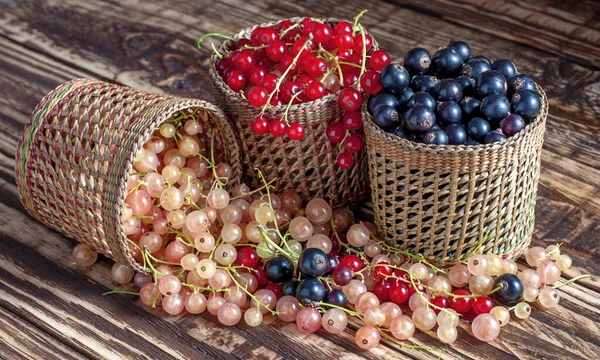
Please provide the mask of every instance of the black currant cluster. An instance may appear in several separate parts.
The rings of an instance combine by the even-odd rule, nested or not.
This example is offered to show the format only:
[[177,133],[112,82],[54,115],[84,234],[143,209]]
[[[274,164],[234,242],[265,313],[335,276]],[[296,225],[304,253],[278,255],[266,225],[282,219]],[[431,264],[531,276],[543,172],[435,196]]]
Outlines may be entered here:
[[400,64],[390,64],[381,71],[382,91],[372,96],[369,102],[368,108],[376,123],[385,131],[410,140],[427,144],[476,145],[503,141],[519,132],[539,114],[541,107],[541,100],[533,80],[529,75],[517,73],[516,66],[508,59],[499,59],[493,62],[485,56],[471,56],[471,50],[467,42],[451,40],[447,47],[439,49],[432,57],[428,51],[422,48],[413,48],[404,55],[404,66]]

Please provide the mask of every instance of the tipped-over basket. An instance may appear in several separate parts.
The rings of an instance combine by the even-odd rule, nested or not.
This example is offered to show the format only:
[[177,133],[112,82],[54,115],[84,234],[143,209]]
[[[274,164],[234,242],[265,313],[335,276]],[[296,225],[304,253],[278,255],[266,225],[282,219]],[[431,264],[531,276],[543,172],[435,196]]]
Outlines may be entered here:
[[[323,197],[333,202],[335,207],[359,204],[368,193],[367,161],[364,149],[355,154],[355,165],[349,169],[341,169],[336,162],[338,147],[330,142],[326,135],[327,124],[341,121],[343,111],[338,107],[338,94],[331,94],[315,101],[292,105],[288,110],[287,117],[289,123],[298,123],[304,126],[306,132],[303,140],[295,141],[285,137],[275,137],[269,134],[261,136],[253,132],[251,124],[262,110],[253,106],[228,86],[216,69],[216,63],[219,59],[216,54],[211,57],[210,74],[214,95],[218,105],[225,113],[239,134],[243,159],[243,172],[246,183],[255,187],[262,186],[254,168],[260,169],[267,180],[276,179],[275,185],[278,191],[291,190],[298,192],[305,201],[315,197]],[[287,105],[269,107],[265,114],[268,119],[282,118]],[[266,23],[245,29],[233,36],[234,39],[250,38],[251,31],[259,26],[263,27],[277,25],[279,21]],[[234,49],[234,42],[226,41],[218,48],[221,53]],[[322,20],[333,25],[340,21],[335,19]],[[291,22],[298,23],[304,18],[291,18]],[[373,50],[378,46],[373,39]]]
[[216,131],[219,136],[221,158],[227,158],[233,169],[234,177],[239,175],[241,167],[239,147],[232,128],[220,110],[209,103],[200,100],[179,98],[146,92],[89,79],[78,79],[60,86],[47,95],[34,110],[21,138],[16,159],[16,178],[22,202],[29,213],[38,221],[66,236],[87,244],[95,250],[138,271],[148,271],[137,263],[130,251],[127,237],[123,232],[121,214],[126,192],[126,183],[138,151],[152,134],[157,126],[183,110],[203,110],[208,113],[205,131]]
[[541,152],[548,108],[548,103],[544,90],[537,88],[543,103],[540,114],[518,134],[502,142],[479,146],[429,145],[412,142],[381,130],[363,106],[363,111],[373,208],[376,224],[387,241],[394,243],[400,248],[423,254],[429,261],[448,264],[462,260],[479,246],[486,253],[494,253],[507,258],[515,258],[529,245],[534,227],[534,214],[540,170]]

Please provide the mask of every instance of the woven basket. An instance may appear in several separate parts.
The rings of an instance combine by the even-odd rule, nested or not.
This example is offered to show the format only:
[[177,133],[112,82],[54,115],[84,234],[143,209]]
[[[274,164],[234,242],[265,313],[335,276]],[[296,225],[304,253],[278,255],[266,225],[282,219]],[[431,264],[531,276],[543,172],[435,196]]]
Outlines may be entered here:
[[121,211],[126,193],[126,182],[136,155],[157,126],[181,110],[192,109],[204,109],[209,113],[210,129],[217,131],[220,136],[222,157],[228,159],[233,169],[234,178],[240,175],[241,168],[239,147],[233,130],[220,110],[207,102],[149,93],[89,79],[79,79],[59,86],[45,97],[34,111],[25,129],[19,145],[16,160],[16,179],[22,202],[29,213],[38,221],[66,236],[87,244],[94,249],[118,262],[126,264],[138,271],[146,271],[135,260],[129,250],[127,238],[122,229]]
[[[215,98],[218,104],[238,131],[244,163],[243,170],[245,182],[256,187],[261,185],[256,175],[255,167],[260,169],[268,180],[277,179],[275,186],[279,191],[292,190],[297,192],[306,200],[318,196],[333,201],[334,207],[359,204],[368,193],[367,161],[364,149],[355,155],[355,165],[350,169],[341,169],[336,162],[338,148],[327,139],[326,130],[328,124],[341,121],[342,112],[337,102],[337,94],[328,95],[318,100],[291,106],[288,112],[289,123],[301,123],[307,132],[301,141],[293,141],[285,137],[277,138],[269,134],[262,136],[257,135],[252,131],[251,123],[259,114],[262,109],[256,108],[229,87],[216,70],[217,55],[213,55],[211,59],[210,74]],[[259,26],[263,27],[276,25],[281,21],[265,23],[243,30],[233,36],[234,39],[249,38],[252,30]],[[281,118],[287,105],[268,108],[264,115],[270,119]],[[221,44],[219,51],[232,50],[234,43],[229,40]],[[339,22],[336,18],[323,20],[331,24]],[[295,23],[300,22],[303,18],[288,19]],[[373,39],[373,49],[378,46]]]
[[387,241],[394,243],[400,248],[423,254],[428,260],[437,263],[450,263],[462,260],[481,243],[484,252],[498,254],[506,258],[515,258],[529,245],[534,225],[534,213],[540,169],[541,152],[548,108],[548,102],[544,91],[538,87],[542,100],[542,108],[538,117],[521,132],[503,142],[478,146],[428,145],[412,142],[381,130],[363,106],[363,119],[365,128],[373,209],[377,226]]

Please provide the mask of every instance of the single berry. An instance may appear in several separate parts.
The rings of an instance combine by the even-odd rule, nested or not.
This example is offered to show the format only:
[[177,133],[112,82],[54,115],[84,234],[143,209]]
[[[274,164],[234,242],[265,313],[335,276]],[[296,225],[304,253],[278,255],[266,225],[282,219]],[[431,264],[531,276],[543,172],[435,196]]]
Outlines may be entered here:
[[253,89],[249,91],[248,96],[248,102],[255,107],[260,107],[264,106],[267,102],[268,98],[268,94],[265,88],[261,87],[254,87]]
[[305,129],[302,125],[297,123],[293,123],[288,127],[286,132],[288,136],[291,140],[300,140],[304,137],[305,133]]
[[352,154],[357,153],[364,145],[364,140],[362,136],[358,133],[354,132],[347,137],[345,142],[344,143],[345,150]]
[[320,280],[315,279],[311,278],[303,279],[297,287],[296,294],[297,299],[302,303],[322,301],[326,295],[326,291],[323,285]]
[[359,74],[352,69],[351,68],[350,72],[343,70],[344,76],[343,82],[343,86],[344,88],[353,87],[354,85],[358,80],[358,78]]
[[341,32],[333,36],[333,41],[336,47],[341,50],[348,50],[352,48],[353,46],[353,38],[351,32]]
[[266,74],[266,72],[264,68],[260,66],[256,66],[250,70],[249,73],[249,80],[251,84],[255,85],[259,85],[262,81],[264,77]]
[[495,288],[501,288],[493,294],[494,298],[498,301],[503,304],[510,305],[516,303],[520,300],[523,293],[524,288],[522,283],[520,279],[515,275],[509,273],[498,276],[496,279],[493,286]]
[[469,60],[471,56],[471,50],[469,46],[466,42],[458,40],[450,40],[448,47],[453,48],[460,54],[463,60],[463,62],[465,62]]
[[487,57],[482,55],[476,55],[478,56],[474,56],[470,59],[480,60],[484,61],[486,63],[491,66],[492,64],[491,60]]
[[339,265],[333,272],[333,279],[336,284],[340,286],[344,286],[348,284],[349,284],[353,277],[353,274],[351,269],[345,266],[344,266]]
[[263,87],[270,93],[271,93],[275,90],[278,79],[277,75],[270,73],[268,73],[264,75],[260,84]]
[[457,74],[460,71],[464,61],[461,54],[453,47],[447,47],[439,50],[433,55],[432,60],[432,66],[434,71],[436,75],[443,78],[453,76]]
[[388,131],[398,126],[399,120],[400,120],[400,116],[396,109],[386,105],[378,107],[373,116],[375,122],[379,127],[385,131]]
[[499,72],[506,78],[504,79],[509,79],[513,77],[516,73],[516,67],[513,62],[507,59],[498,59],[492,63],[492,70],[494,70]]
[[254,248],[247,246],[249,247],[244,247],[238,248],[237,252],[237,256],[235,262],[236,265],[241,265],[253,268],[260,263],[260,258],[257,253],[257,252]]
[[407,113],[407,121],[406,125],[408,129],[412,131],[424,133],[432,128],[436,121],[435,116],[433,112],[430,108],[426,106],[421,104],[417,104],[410,108]]
[[269,59],[275,62],[280,62],[287,52],[288,48],[284,42],[279,40],[275,40],[267,44],[265,51],[266,54]]
[[510,97],[519,90],[524,90],[522,89],[536,91],[535,81],[527,74],[518,74],[508,79],[508,93]]
[[507,90],[507,84],[506,80],[502,74],[498,72],[493,70],[483,72],[476,77],[476,87],[477,95],[482,99],[492,94],[496,94],[505,95]]
[[391,265],[387,262],[383,261],[375,265],[374,268],[374,274],[377,278],[382,279],[392,275],[393,269],[388,265]]
[[290,81],[284,83],[281,87],[280,94],[282,98],[285,102],[289,102],[291,101],[293,96],[298,93],[302,90],[298,83]]
[[403,90],[409,85],[410,77],[408,72],[405,67],[399,64],[388,64],[381,72],[381,84],[386,90],[395,94],[399,93]]
[[523,118],[517,114],[510,114],[502,120],[500,124],[503,132],[507,136],[513,136],[525,128],[525,122]]
[[394,96],[390,94],[384,93],[380,93],[371,97],[370,102],[369,100],[368,108],[372,115],[376,111],[379,106],[387,105],[393,108],[398,108],[399,104],[398,99]]
[[362,116],[360,112],[356,111],[351,111],[353,112],[345,112],[342,117],[342,122],[344,126],[347,130],[352,131],[359,130],[362,126]]
[[430,67],[432,59],[430,53],[426,49],[420,48],[413,48],[406,53],[404,57],[404,65],[407,70],[412,74],[422,74],[428,71]]
[[243,50],[245,51],[238,51],[234,52],[231,56],[235,67],[239,70],[243,72],[247,72],[251,70],[254,66],[256,62],[256,59],[252,52]]
[[426,132],[423,137],[423,141],[425,144],[440,145],[447,145],[449,140],[448,141],[448,136],[444,131],[444,130],[438,128],[436,129],[432,129]]
[[416,92],[428,92],[434,88],[439,82],[439,80],[437,77],[429,75],[420,74],[412,77],[410,85],[412,89]]
[[279,39],[279,35],[277,31],[273,28],[269,27],[263,29],[260,33],[258,37],[259,44],[261,45],[265,45],[270,43]]
[[426,92],[417,92],[411,98],[408,102],[408,107],[410,108],[414,106],[419,104],[427,106],[431,110],[435,111],[436,107],[436,102],[433,96]]
[[449,299],[445,296],[438,295],[434,295],[430,300],[432,304],[438,307],[437,308],[433,307],[432,308],[437,315],[441,310],[437,309],[440,308],[444,309],[449,307],[450,305]]
[[312,29],[312,32],[314,36],[315,41],[318,43],[325,43],[329,41],[333,36],[333,30],[330,25],[323,23],[315,23]]
[[315,248],[308,248],[303,250],[298,261],[298,269],[304,276],[309,277],[316,277],[324,275],[327,271],[328,265],[328,261],[327,256],[322,250]]
[[330,141],[334,144],[341,142],[344,138],[346,134],[346,130],[343,124],[338,122],[339,123],[333,123],[329,124],[326,130],[326,135]]
[[351,254],[343,256],[340,260],[340,266],[344,266],[348,268],[354,272],[357,272],[361,270],[365,267],[365,264],[357,255]]
[[[333,272],[339,265],[339,256],[331,252],[327,254],[328,262],[328,266],[326,274],[329,274]],[[333,249],[333,245],[332,243],[332,247]]]
[[318,58],[316,58],[309,60],[306,64],[305,69],[306,73],[315,78],[322,77],[329,69],[329,67],[327,63],[322,59]]
[[410,297],[409,286],[405,283],[400,281],[396,281],[389,290],[388,292],[390,300],[398,305],[406,303]]
[[490,123],[485,120],[478,117],[474,117],[467,125],[467,131],[468,135],[475,139],[479,141],[484,139],[485,137],[491,130]]
[[372,292],[376,295],[380,302],[383,303],[389,300],[389,291],[391,287],[392,286],[390,282],[385,280],[380,280],[382,281],[377,282],[374,287]]
[[510,111],[510,103],[507,98],[503,95],[499,94],[492,94],[483,99],[480,108],[481,112],[489,122],[497,123],[508,115]]
[[[468,312],[472,308],[473,300],[472,298],[462,297],[450,297],[450,307],[459,313],[463,314]],[[467,296],[471,294],[468,291],[459,289],[454,291],[452,294],[462,296]]]
[[436,109],[436,118],[441,125],[460,124],[462,119],[462,110],[460,106],[456,103],[451,101],[446,101],[439,104]]
[[409,87],[405,89],[397,95],[397,99],[399,104],[398,109],[400,110],[404,110],[408,108],[408,104],[415,94],[415,92]]
[[287,126],[287,124],[281,119],[274,119],[276,120],[272,120],[269,124],[269,131],[273,136],[277,137],[281,137],[286,134]]
[[523,119],[527,120],[531,120],[535,118],[539,113],[541,109],[541,100],[539,96],[536,92],[531,90],[521,89],[516,92],[512,97],[511,102],[511,108],[513,113],[520,115]]
[[344,32],[348,32],[350,33],[353,31],[353,27],[352,26],[349,22],[345,21],[339,21],[334,27],[333,31],[336,35],[337,34]]
[[373,45],[373,41],[371,36],[367,34],[364,34],[365,40],[363,44],[363,35],[359,33],[354,36],[353,41],[353,49],[356,54],[361,54],[362,57],[363,49],[364,50],[368,53],[370,49],[371,49]]
[[463,97],[462,87],[460,85],[456,80],[452,79],[444,79],[439,82],[434,88],[432,92],[436,100],[441,101],[453,101],[458,103]]
[[294,296],[296,295],[297,287],[300,282],[299,280],[294,279],[283,283],[281,289],[282,294],[283,296],[287,296],[289,295]]
[[463,96],[470,96],[475,94],[475,83],[474,79],[464,76],[459,76],[454,79],[460,84],[460,85],[463,91]]
[[383,50],[375,50],[371,55],[369,62],[373,70],[380,71],[391,62],[391,59],[390,54]]
[[491,70],[491,64],[481,59],[477,58],[472,58],[463,65],[462,70],[462,75],[472,78],[476,78],[480,73]]
[[501,130],[499,131],[492,131],[488,133],[485,137],[484,142],[485,144],[489,144],[497,142],[501,142],[507,139],[505,135],[500,132]]
[[339,103],[342,110],[349,111],[355,111],[359,109],[361,105],[363,100],[362,96],[359,91],[353,88],[347,88],[340,91],[339,97]]
[[343,169],[347,169],[351,168],[354,164],[354,158],[352,154],[346,151],[344,151],[339,153],[336,159],[336,161],[339,167]]
[[445,127],[444,130],[448,137],[448,143],[452,145],[460,145],[464,144],[467,140],[467,133],[463,125],[459,124],[454,124]]
[[495,305],[493,299],[487,296],[480,296],[476,298],[475,299],[472,306],[473,311],[478,315],[486,313],[489,313]]
[[326,297],[326,302],[330,304],[342,307],[346,307],[347,300],[346,296],[342,290],[336,289],[332,289],[334,290],[329,291]]
[[323,97],[327,94],[327,90],[323,84],[318,81],[312,81],[310,82],[309,82],[305,90],[305,94],[306,93],[308,98],[313,101],[319,99]]
[[382,89],[380,73],[374,70],[369,70],[363,74],[360,80],[361,86],[366,93],[370,94],[374,94],[378,93]]
[[470,120],[475,117],[480,116],[480,108],[481,102],[473,97],[464,97],[459,104],[461,108],[462,112],[462,116],[463,122]]
[[267,261],[264,268],[267,279],[272,282],[277,283],[282,283],[291,280],[294,270],[294,265],[291,260],[284,256],[280,255],[272,258]]
[[401,138],[408,139],[408,134],[406,130],[405,130],[403,126],[399,126],[392,130],[392,132],[393,134]]
[[246,84],[246,78],[243,72],[238,70],[232,70],[227,79],[227,83],[230,88],[234,91],[238,91],[244,88]]
[[266,118],[262,117],[257,117],[257,118],[253,120],[251,125],[252,127],[253,132],[258,135],[264,135],[268,133],[269,131],[269,122]]

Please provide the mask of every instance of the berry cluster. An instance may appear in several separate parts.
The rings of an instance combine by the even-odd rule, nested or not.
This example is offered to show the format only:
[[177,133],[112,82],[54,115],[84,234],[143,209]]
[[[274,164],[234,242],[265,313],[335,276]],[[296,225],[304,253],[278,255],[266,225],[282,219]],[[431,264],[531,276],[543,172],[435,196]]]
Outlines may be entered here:
[[404,65],[390,63],[381,73],[381,81],[382,91],[371,97],[368,108],[376,124],[384,130],[406,139],[427,144],[475,145],[500,142],[518,133],[537,116],[541,109],[541,100],[533,80],[529,75],[517,73],[516,66],[508,59],[499,59],[493,62],[485,56],[471,56],[471,50],[468,44],[462,41],[451,40],[448,46],[437,51],[432,58],[428,51],[422,48],[413,48],[404,55]]
[[[525,302],[537,301],[546,308],[557,306],[559,294],[552,285],[571,264],[570,257],[561,254],[558,246],[530,249],[526,254],[527,262],[538,270],[529,269],[519,272],[515,262],[495,255],[474,253],[465,261],[446,270],[440,269],[426,262],[423,257],[393,247],[378,239],[373,223],[357,221],[347,208],[334,209],[322,198],[314,198],[304,205],[299,195],[290,191],[277,194],[271,192],[272,186],[263,178],[264,187],[250,191],[244,184],[228,189],[231,167],[225,162],[215,163],[215,134],[199,125],[206,115],[186,111],[159,127],[137,156],[127,186],[128,194],[122,209],[123,229],[129,240],[131,253],[151,274],[136,273],[125,265],[115,264],[112,269],[112,279],[120,284],[134,283],[140,292],[123,292],[139,295],[141,302],[150,307],[160,306],[167,314],[176,315],[183,313],[198,314],[208,310],[224,325],[233,326],[243,319],[249,326],[258,326],[269,313],[286,322],[295,322],[299,331],[308,334],[321,329],[336,334],[344,331],[351,317],[364,324],[355,334],[357,346],[366,349],[374,348],[382,338],[405,346],[416,330],[428,331],[438,325],[437,334],[442,342],[451,343],[456,340],[460,317],[472,321],[473,334],[482,341],[492,341],[509,319],[511,310],[519,318],[528,318],[531,307]],[[84,244],[78,244],[72,252],[78,266],[90,266],[97,260],[97,254]]]
[[[363,101],[362,89],[382,88],[379,84],[379,71],[390,62],[390,54],[373,48],[373,40],[358,21],[364,12],[356,16],[354,24],[346,21],[330,24],[318,19],[305,18],[296,24],[286,19],[271,27],[257,27],[250,33],[250,38],[228,39],[234,43],[232,51],[217,55],[221,57],[216,64],[216,70],[231,89],[247,99],[250,104],[262,110],[252,123],[252,129],[256,135],[270,134],[276,137],[287,135],[290,140],[302,140],[306,131],[302,124],[288,122],[288,110],[291,105],[318,100],[337,93],[339,106],[344,112],[342,122],[328,125],[327,138],[339,147],[340,151],[337,158],[338,165],[343,168],[353,167],[354,155],[364,146],[364,139],[361,133],[362,123],[360,108]],[[269,119],[265,116],[266,109],[272,106],[287,106],[281,118]]]

